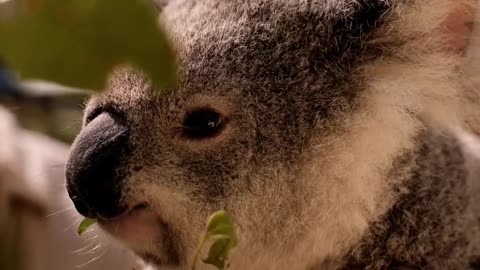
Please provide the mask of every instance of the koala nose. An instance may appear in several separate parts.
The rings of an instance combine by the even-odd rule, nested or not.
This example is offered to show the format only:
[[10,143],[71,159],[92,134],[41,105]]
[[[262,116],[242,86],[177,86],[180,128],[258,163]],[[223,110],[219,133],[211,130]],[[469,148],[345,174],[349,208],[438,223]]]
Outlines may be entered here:
[[102,113],[85,126],[73,143],[66,167],[66,185],[68,193],[78,212],[84,216],[92,218],[99,218],[108,219],[121,215],[126,209],[120,204],[122,176],[120,166],[129,149],[129,131],[123,119],[118,115],[107,113]]

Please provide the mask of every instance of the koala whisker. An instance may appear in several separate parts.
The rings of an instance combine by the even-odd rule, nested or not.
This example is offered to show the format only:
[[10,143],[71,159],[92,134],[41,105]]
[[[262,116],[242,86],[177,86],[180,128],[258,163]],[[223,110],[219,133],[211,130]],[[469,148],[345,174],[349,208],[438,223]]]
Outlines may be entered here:
[[98,260],[107,254],[108,250],[105,251],[101,254],[86,262],[77,266],[74,267],[76,268],[82,268]]
[[74,254],[84,254],[89,253],[85,251],[87,250],[88,251],[93,246],[94,249],[96,245],[98,244],[93,241],[90,241],[93,239],[89,239],[88,243],[83,247],[80,248],[73,251],[71,252]]
[[51,217],[65,212],[74,209],[74,206],[70,206],[72,207],[68,207],[64,209],[57,211],[47,215],[47,217]]
[[83,219],[82,217],[79,217],[77,218],[73,221],[71,225],[69,225],[66,227],[65,227],[63,231],[65,232],[65,231],[69,230],[73,227],[79,223],[79,221]]

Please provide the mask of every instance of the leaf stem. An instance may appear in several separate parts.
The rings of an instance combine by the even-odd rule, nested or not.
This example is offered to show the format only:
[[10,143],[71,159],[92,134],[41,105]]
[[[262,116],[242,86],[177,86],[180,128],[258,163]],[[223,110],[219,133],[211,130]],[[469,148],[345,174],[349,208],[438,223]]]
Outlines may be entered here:
[[202,240],[198,246],[197,247],[194,256],[192,264],[192,270],[195,270],[196,268],[197,261],[201,251],[203,248],[208,239],[208,235],[206,234],[205,234]]

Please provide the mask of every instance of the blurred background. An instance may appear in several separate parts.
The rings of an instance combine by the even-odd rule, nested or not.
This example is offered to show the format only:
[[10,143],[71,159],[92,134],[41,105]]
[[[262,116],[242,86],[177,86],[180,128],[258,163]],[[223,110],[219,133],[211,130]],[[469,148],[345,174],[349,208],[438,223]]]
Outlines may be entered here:
[[0,270],[61,270],[76,269],[93,270],[108,269],[131,270],[139,266],[130,252],[112,244],[110,239],[95,228],[80,237],[75,233],[82,218],[75,210],[64,189],[64,166],[68,153],[69,146],[80,129],[83,105],[88,97],[88,92],[42,81],[21,81],[16,78],[15,73],[7,68],[0,55],[0,141],[0,206]]
[[[84,103],[88,97],[88,92],[44,81],[24,81],[19,79],[14,71],[8,68],[0,54],[0,270],[68,270],[73,269],[94,270],[107,269],[130,270],[142,267],[129,251],[113,244],[95,226],[82,236],[77,235],[76,230],[82,218],[75,210],[64,189],[64,167],[68,154],[69,146],[80,129]],[[0,21],[9,20],[25,8],[23,0],[0,0]]]
[[46,134],[65,143],[71,143],[81,126],[82,112],[83,106],[88,96],[87,92],[47,82],[39,81],[30,81],[20,82],[16,80],[14,75],[2,62],[0,57],[0,103],[10,111],[15,114],[20,125],[25,128]]
[[[87,92],[41,81],[28,81],[22,82],[17,80],[13,71],[8,70],[6,65],[2,59],[2,55],[0,55],[0,103],[16,115],[19,122],[25,128],[41,132],[67,143],[70,143],[80,128],[82,111],[83,104],[87,96]],[[13,0],[0,0],[0,20],[8,20],[25,10],[25,1]]]

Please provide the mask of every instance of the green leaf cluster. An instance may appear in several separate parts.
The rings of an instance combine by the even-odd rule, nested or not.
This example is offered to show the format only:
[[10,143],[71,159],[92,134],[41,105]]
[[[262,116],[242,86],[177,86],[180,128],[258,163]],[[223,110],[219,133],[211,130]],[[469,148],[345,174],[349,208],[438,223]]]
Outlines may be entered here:
[[42,79],[84,89],[96,90],[104,88],[108,74],[117,65],[128,64],[141,69],[150,77],[155,85],[168,88],[174,85],[176,73],[175,58],[166,36],[159,27],[157,13],[146,1],[136,0],[24,0],[29,2],[27,11],[11,20],[0,22],[0,56],[25,79]]

